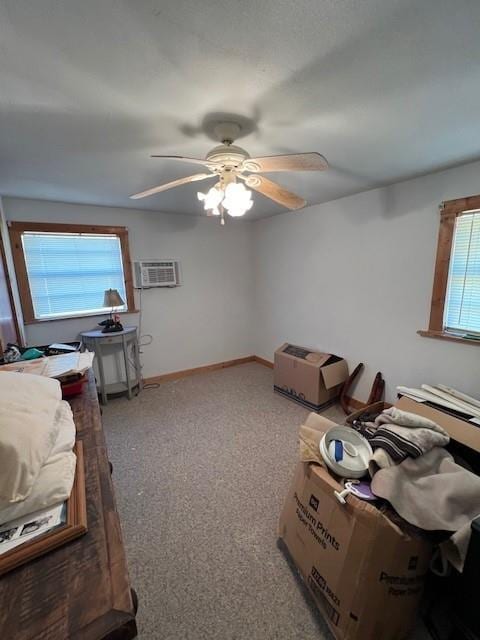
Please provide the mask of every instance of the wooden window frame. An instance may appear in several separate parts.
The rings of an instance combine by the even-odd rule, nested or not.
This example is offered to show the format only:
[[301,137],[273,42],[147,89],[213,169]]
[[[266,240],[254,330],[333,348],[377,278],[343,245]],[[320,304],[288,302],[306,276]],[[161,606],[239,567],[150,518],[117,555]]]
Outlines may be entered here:
[[[3,230],[0,227],[0,261],[1,265],[0,269],[2,269],[5,276],[5,279],[8,296],[8,303],[11,310],[13,321],[14,331],[16,335],[16,344],[23,344],[23,340],[19,325],[17,313],[17,307],[14,300],[9,271],[5,250],[5,244],[6,238],[4,238]],[[2,341],[1,330],[0,333],[0,354],[6,349],[7,343],[3,344]]]
[[135,313],[134,291],[133,284],[132,267],[129,248],[127,227],[113,226],[73,224],[14,221],[8,222],[11,247],[24,321],[25,324],[32,324],[85,317],[103,315],[98,313],[93,314],[89,313],[45,319],[39,319],[35,317],[22,242],[22,233],[27,232],[76,233],[114,235],[119,237],[120,241],[125,285],[127,309],[120,313]]
[[469,211],[480,210],[480,195],[476,195],[442,202],[440,209],[440,221],[432,296],[429,325],[428,330],[422,330],[417,332],[420,336],[438,338],[456,342],[480,345],[480,340],[466,338],[444,331],[443,322],[449,270],[455,226],[457,217]]

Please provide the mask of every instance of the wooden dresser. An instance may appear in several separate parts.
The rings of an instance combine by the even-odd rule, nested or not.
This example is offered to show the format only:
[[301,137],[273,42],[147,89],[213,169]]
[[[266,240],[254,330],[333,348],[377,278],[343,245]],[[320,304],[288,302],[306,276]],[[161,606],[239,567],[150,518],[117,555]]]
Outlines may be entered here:
[[0,638],[7,640],[101,640],[129,640],[137,635],[134,602],[136,598],[130,587],[126,559],[112,483],[94,377],[90,370],[89,380],[82,394],[71,400],[77,432],[77,438],[83,441],[85,461],[88,532],[83,536],[7,574],[0,578]]

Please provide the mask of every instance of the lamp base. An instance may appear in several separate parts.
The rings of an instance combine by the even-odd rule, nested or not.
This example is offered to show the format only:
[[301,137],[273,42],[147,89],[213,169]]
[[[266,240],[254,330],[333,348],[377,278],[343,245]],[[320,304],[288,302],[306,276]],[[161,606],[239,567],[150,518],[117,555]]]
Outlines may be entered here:
[[107,325],[102,329],[102,333],[111,333],[123,331],[123,327],[120,322],[116,322],[111,325]]
[[99,323],[100,326],[103,326],[102,333],[110,333],[123,331],[123,327],[119,321],[116,321],[112,318],[108,318]]

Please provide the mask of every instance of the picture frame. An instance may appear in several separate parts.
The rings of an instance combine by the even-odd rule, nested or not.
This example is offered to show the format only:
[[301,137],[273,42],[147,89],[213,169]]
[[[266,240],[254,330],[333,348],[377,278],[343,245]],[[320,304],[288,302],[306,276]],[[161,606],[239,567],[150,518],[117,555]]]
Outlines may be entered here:
[[49,531],[34,538],[0,555],[0,576],[79,537],[87,532],[87,520],[84,459],[82,442],[77,440],[73,450],[77,457],[74,481],[70,496],[66,502],[66,521]]

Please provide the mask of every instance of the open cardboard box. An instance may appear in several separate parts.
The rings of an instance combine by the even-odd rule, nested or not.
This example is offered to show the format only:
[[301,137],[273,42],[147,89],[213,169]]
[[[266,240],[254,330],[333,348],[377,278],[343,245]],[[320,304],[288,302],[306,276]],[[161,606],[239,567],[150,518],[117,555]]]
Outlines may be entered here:
[[275,351],[274,358],[274,390],[289,398],[298,402],[313,411],[318,411],[336,400],[340,393],[342,386],[348,375],[348,367],[346,361],[342,358],[332,354],[320,352],[286,343]]
[[[280,518],[279,535],[335,637],[340,640],[396,640],[406,638],[414,625],[431,554],[431,545],[424,537],[415,534],[413,528],[402,529],[374,505],[350,495],[345,505],[341,505],[333,493],[343,488],[339,481],[325,467],[312,463],[299,462]],[[311,413],[306,422],[306,426],[319,432],[319,436],[337,423]],[[369,410],[383,410],[384,403],[376,403]]]
[[386,409],[391,407],[392,405],[386,402],[380,401],[366,406],[348,415],[346,419],[346,424],[351,424],[358,418],[365,414],[374,414],[379,413]]
[[395,406],[402,410],[417,414],[432,420],[444,428],[449,434],[452,439],[470,448],[477,452],[480,452],[480,425],[476,425],[465,418],[456,417],[446,412],[431,406],[425,403],[419,402],[404,396],[395,401]]
[[[343,486],[326,468],[317,464],[299,462],[280,518],[279,534],[318,607],[323,614],[334,636],[339,640],[398,640],[407,638],[414,626],[432,551],[430,542],[411,527],[400,527],[375,506],[350,495],[346,505],[341,505],[333,494]],[[430,418],[446,429],[453,440],[480,453],[480,428],[472,423],[425,404],[403,397],[394,404],[400,409]],[[392,405],[381,401],[348,415],[346,422],[351,423],[362,414],[380,412]],[[315,415],[315,421],[306,420],[309,427],[316,421],[319,431],[325,431],[336,423]]]
[[[473,423],[466,418],[458,417],[424,402],[418,402],[403,395],[395,402],[394,406],[404,411],[416,414],[434,421],[445,429],[453,440],[475,451],[480,453],[480,425]],[[366,413],[378,413],[393,405],[383,402],[378,402],[354,412],[346,418],[346,422],[350,424],[362,415]]]
[[407,638],[416,621],[416,616],[431,555],[431,547],[427,539],[404,532],[375,506],[350,495],[346,505],[340,505],[333,492],[343,487],[324,467],[315,464],[299,462],[280,518],[279,534],[302,577],[335,637],[340,640],[396,640]]

